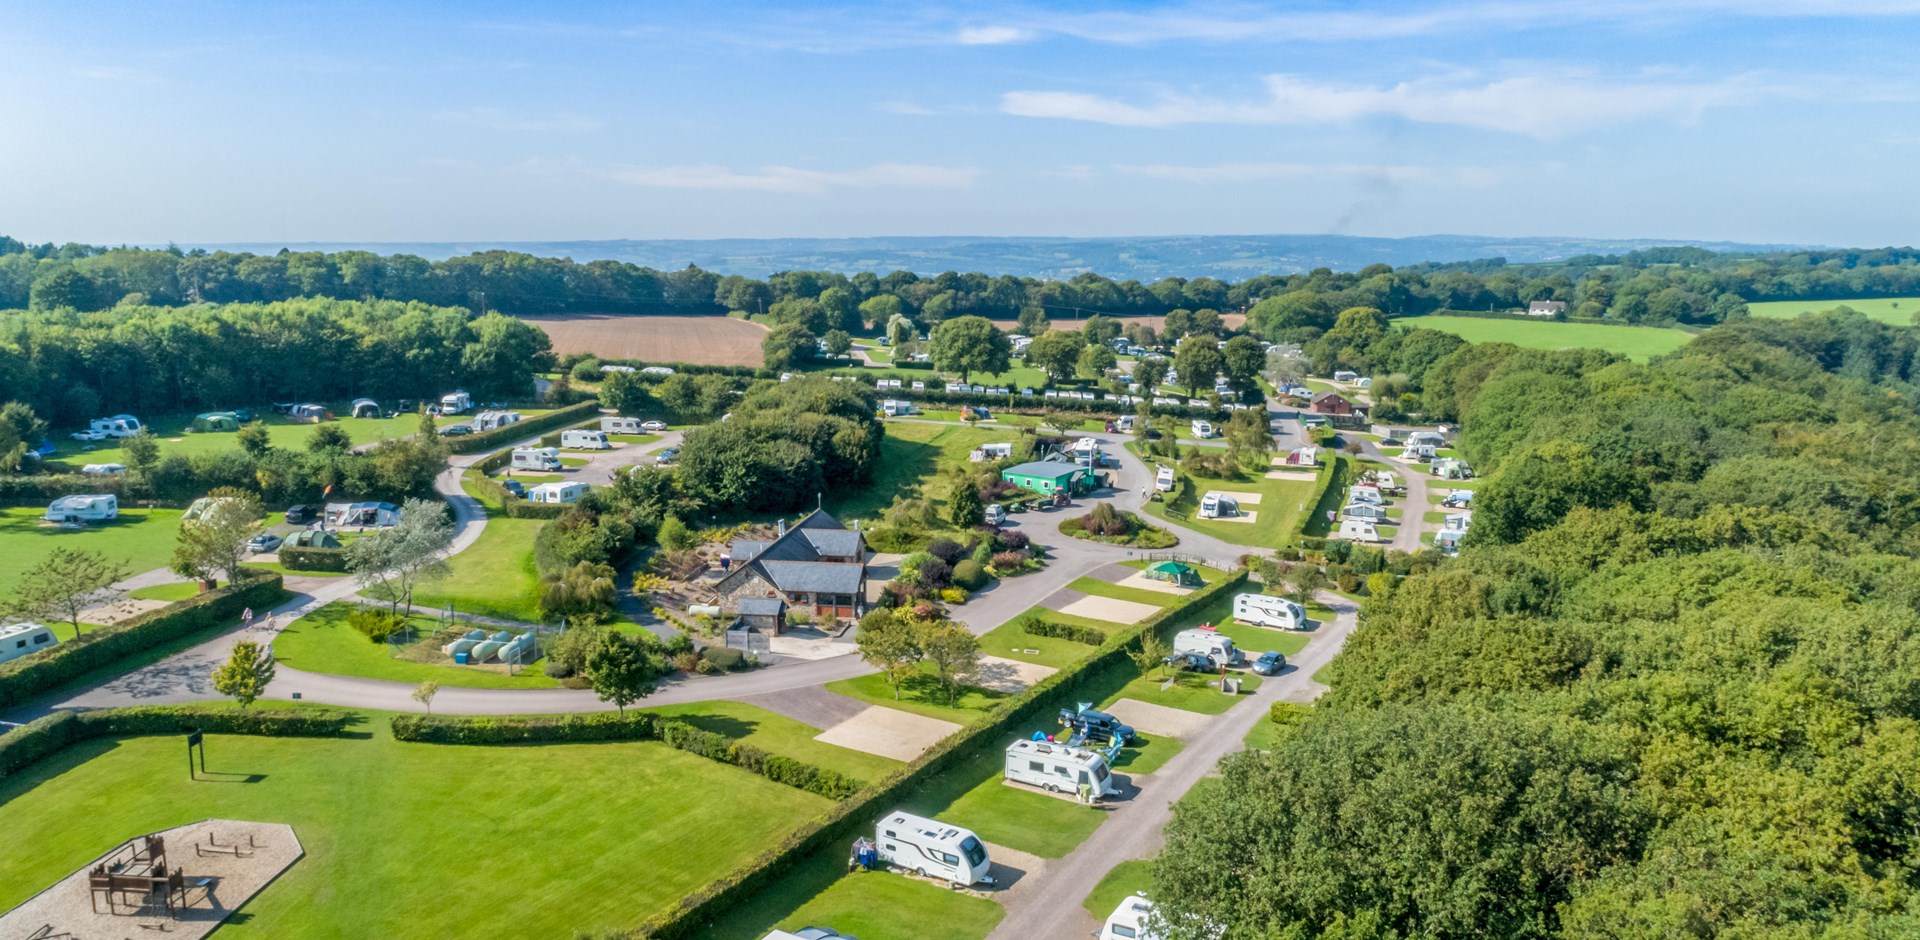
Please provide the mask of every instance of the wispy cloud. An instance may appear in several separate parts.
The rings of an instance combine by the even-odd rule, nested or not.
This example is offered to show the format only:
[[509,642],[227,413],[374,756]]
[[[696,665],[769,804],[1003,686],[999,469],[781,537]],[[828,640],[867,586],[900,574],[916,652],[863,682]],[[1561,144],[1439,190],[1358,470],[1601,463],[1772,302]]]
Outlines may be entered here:
[[542,116],[525,115],[503,109],[490,107],[474,107],[463,110],[443,110],[434,116],[441,121],[503,131],[589,131],[599,129],[605,125],[599,120],[579,115],[560,113]]
[[1008,26],[985,26],[983,27],[962,27],[955,35],[956,41],[964,45],[998,45],[1019,42],[1032,38],[1035,34],[1026,29]]
[[906,116],[932,116],[938,113],[935,109],[909,101],[888,101],[880,103],[876,106],[878,110],[887,113]]
[[1707,109],[1752,102],[1770,91],[1753,75],[1689,82],[1669,77],[1609,79],[1573,74],[1535,74],[1484,80],[1457,78],[1420,79],[1383,87],[1329,83],[1295,75],[1280,74],[1265,77],[1266,98],[1232,100],[1166,93],[1145,104],[1084,93],[1060,91],[1016,91],[1002,95],[1001,111],[1020,116],[1085,121],[1132,127],[1165,127],[1189,124],[1311,124],[1344,122],[1374,116],[1389,116],[1422,123],[1457,125],[1544,138],[1555,138],[1599,127],[1652,118],[1692,121]]
[[912,164],[879,164],[867,167],[841,171],[826,171],[774,165],[751,171],[737,171],[718,165],[632,166],[615,168],[606,174],[610,179],[636,186],[679,189],[749,191],[777,193],[821,194],[835,188],[969,189],[981,175],[978,169]]
[[1114,171],[1120,174],[1195,183],[1235,183],[1339,177],[1377,178],[1399,183],[1431,179],[1445,174],[1430,167],[1403,165],[1346,164],[1320,164],[1277,162],[1239,162],[1196,166],[1159,164],[1141,165],[1115,165]]

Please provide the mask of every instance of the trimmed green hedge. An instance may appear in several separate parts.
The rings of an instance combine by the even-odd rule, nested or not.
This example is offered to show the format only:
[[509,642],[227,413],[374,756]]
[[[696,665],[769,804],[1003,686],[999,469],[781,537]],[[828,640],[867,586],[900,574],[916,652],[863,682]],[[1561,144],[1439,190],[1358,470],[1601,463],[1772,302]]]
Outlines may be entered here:
[[0,474],[0,505],[45,505],[63,496],[78,494],[115,494],[125,501],[128,497],[126,481],[123,475],[90,475],[75,473],[44,473],[40,474]]
[[498,449],[557,427],[573,424],[598,415],[599,405],[598,400],[587,400],[494,430],[462,436],[443,438],[449,452],[455,454],[480,453]]
[[1036,616],[1027,616],[1021,623],[1021,631],[1030,635],[1070,640],[1092,646],[1098,646],[1105,642],[1106,635],[1103,631],[1082,625],[1051,622]]
[[12,706],[55,689],[95,669],[162,644],[225,624],[236,624],[245,608],[270,609],[284,595],[281,575],[255,571],[244,580],[132,618],[118,624],[93,630],[51,649],[0,665],[0,707]]
[[1328,510],[1337,510],[1343,504],[1349,471],[1349,459],[1344,456],[1337,456],[1319,470],[1311,496],[1305,502],[1311,508],[1297,521],[1293,542],[1300,545],[1307,536],[1325,536],[1332,528],[1325,515]]
[[283,548],[278,552],[279,562],[283,567],[297,571],[347,572],[347,554],[344,548],[315,547],[311,548]]
[[319,737],[341,735],[355,718],[350,712],[325,709],[240,709],[193,706],[146,706],[78,712],[57,712],[0,736],[0,780],[16,774],[35,762],[77,742],[95,738],[186,733],[191,730],[238,735]]
[[1107,638],[1100,650],[1077,665],[1048,676],[1017,696],[1000,701],[981,718],[938,743],[905,768],[832,807],[820,822],[785,837],[780,843],[701,890],[683,897],[677,909],[655,916],[629,932],[604,935],[673,940],[710,935],[713,923],[768,889],[800,861],[822,851],[843,854],[845,843],[857,834],[870,834],[874,821],[944,773],[969,760],[984,748],[999,749],[1007,738],[1029,731],[1035,723],[1052,724],[1060,702],[1107,679],[1112,670],[1132,667],[1125,647],[1150,630],[1168,632],[1179,615],[1240,587],[1247,578],[1243,569],[1183,597],[1183,601]]
[[766,779],[836,800],[844,800],[859,792],[862,782],[838,772],[771,753],[681,721],[643,712],[622,714],[602,712],[577,715],[487,718],[463,718],[423,715],[398,715],[391,719],[395,739],[408,742],[476,745],[651,740],[758,774]]

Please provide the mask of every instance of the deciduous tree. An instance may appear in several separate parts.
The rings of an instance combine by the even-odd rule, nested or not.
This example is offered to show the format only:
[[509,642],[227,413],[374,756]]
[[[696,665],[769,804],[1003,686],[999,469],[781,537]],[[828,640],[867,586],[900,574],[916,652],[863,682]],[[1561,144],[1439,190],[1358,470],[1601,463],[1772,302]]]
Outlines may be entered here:
[[212,679],[214,690],[233,699],[244,709],[260,697],[275,677],[274,662],[266,647],[252,641],[242,640],[235,643],[227,661],[213,670]]
[[23,618],[67,621],[74,629],[76,637],[82,634],[80,615],[84,610],[115,604],[126,595],[112,585],[128,576],[124,563],[110,562],[98,552],[57,546],[42,560],[27,570],[7,605],[8,612]]

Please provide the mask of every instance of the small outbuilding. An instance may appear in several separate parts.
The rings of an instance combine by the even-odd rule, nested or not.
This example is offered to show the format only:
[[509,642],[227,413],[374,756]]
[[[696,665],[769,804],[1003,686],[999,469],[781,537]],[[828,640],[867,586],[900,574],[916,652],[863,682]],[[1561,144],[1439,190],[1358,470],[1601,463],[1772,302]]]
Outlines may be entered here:
[[1322,392],[1311,399],[1310,406],[1311,410],[1321,415],[1350,415],[1354,413],[1355,407],[1352,402],[1337,393],[1329,392]]
[[1027,490],[1047,495],[1064,492],[1070,495],[1085,493],[1094,488],[1096,478],[1093,471],[1083,466],[1061,461],[1029,461],[1001,471],[1001,480]]
[[367,398],[358,398],[351,403],[351,415],[356,418],[380,418],[381,411],[377,402]]
[[773,636],[780,634],[785,624],[787,606],[784,600],[777,597],[751,597],[739,599],[736,603],[736,612],[740,626],[752,629],[764,635]]

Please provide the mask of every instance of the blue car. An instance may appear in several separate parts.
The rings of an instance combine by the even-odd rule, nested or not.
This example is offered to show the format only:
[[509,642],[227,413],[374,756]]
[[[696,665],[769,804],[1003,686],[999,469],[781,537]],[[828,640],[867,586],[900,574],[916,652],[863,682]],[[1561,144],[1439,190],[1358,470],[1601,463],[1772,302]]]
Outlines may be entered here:
[[1252,663],[1251,668],[1254,673],[1264,676],[1277,675],[1285,669],[1287,664],[1284,655],[1276,651],[1269,651],[1262,654]]

